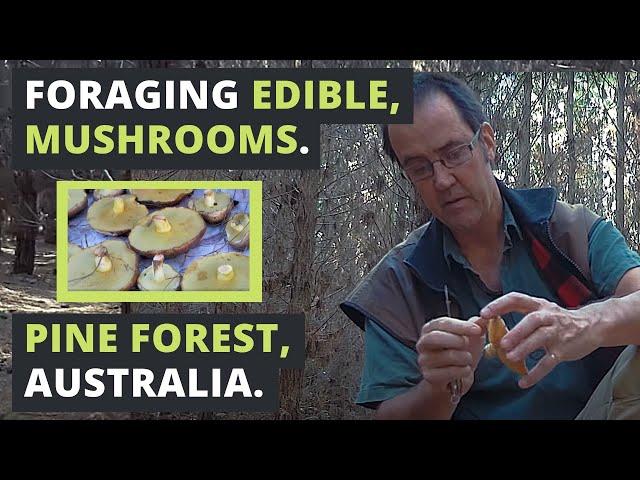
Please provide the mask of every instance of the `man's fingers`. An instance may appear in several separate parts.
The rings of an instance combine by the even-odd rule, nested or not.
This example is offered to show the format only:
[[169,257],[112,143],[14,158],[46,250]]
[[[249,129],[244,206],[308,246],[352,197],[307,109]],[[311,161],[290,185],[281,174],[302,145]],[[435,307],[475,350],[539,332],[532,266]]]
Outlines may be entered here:
[[472,356],[470,352],[462,350],[447,349],[445,350],[433,351],[420,357],[420,363],[421,367],[440,368],[451,366],[472,366]]
[[552,330],[548,327],[542,327],[537,329],[530,335],[518,343],[512,350],[507,352],[507,357],[509,360],[516,361],[524,360],[529,354],[550,344],[553,336]]
[[484,318],[480,316],[474,316],[469,319],[468,322],[473,323],[481,328],[483,333],[487,331],[489,318]]
[[422,336],[418,342],[416,347],[418,351],[448,349],[465,350],[468,346],[468,340],[466,337],[442,331],[432,331]]
[[525,314],[527,314],[542,307],[546,301],[542,299],[534,297],[518,292],[511,292],[491,302],[482,309],[480,313],[483,318],[487,319],[499,315],[504,315],[511,312],[519,312]]
[[434,331],[443,331],[459,335],[465,335],[469,336],[480,335],[483,333],[482,327],[474,322],[447,317],[441,317],[428,321],[422,329],[422,334]]
[[520,345],[524,340],[542,327],[548,326],[552,324],[553,320],[551,316],[538,311],[535,311],[527,315],[506,334],[502,339],[500,343],[500,346],[507,351]]
[[521,378],[518,383],[521,388],[529,388],[537,383],[554,369],[558,365],[559,361],[553,356],[547,353],[529,373]]
[[470,366],[461,367],[459,366],[452,366],[443,368],[429,369],[423,372],[423,376],[427,382],[434,384],[445,384],[459,378],[463,378],[471,374],[472,370]]

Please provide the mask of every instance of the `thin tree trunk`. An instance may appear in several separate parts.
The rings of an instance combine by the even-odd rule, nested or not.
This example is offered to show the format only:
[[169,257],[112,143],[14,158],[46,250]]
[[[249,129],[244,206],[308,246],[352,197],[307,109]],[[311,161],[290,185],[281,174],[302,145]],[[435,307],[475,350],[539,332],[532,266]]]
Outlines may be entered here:
[[542,138],[541,149],[542,153],[543,175],[547,183],[551,183],[551,177],[552,175],[550,162],[551,158],[549,144],[548,145],[549,137],[549,128],[551,121],[548,117],[549,114],[547,100],[548,102],[548,96],[547,92],[548,86],[548,75],[546,72],[542,72],[542,95]]
[[32,213],[36,211],[37,195],[33,185],[33,178],[31,170],[22,170],[16,173],[16,182],[18,190],[18,211],[23,219],[18,219],[18,223],[16,235],[16,246],[13,270],[13,273],[22,273],[33,274],[34,269],[36,234],[36,229],[24,220],[36,221]]
[[[304,313],[307,326],[311,323],[310,312],[314,294],[314,287],[310,270],[314,256],[315,234],[318,211],[317,204],[317,194],[319,187],[319,171],[302,171],[295,185],[295,190],[291,198],[294,217],[294,241],[291,277],[291,294],[287,313]],[[280,376],[280,409],[276,417],[280,419],[298,419],[299,411],[304,375],[304,369],[282,369]],[[305,331],[305,340],[307,335]]]
[[[318,171],[313,170],[301,172],[291,196],[291,207],[293,211],[294,237],[294,250],[291,273],[291,295],[286,313],[303,313],[306,319],[305,336],[305,345],[308,337],[307,329],[311,322],[310,314],[314,293],[310,268],[314,259],[315,236],[318,210],[318,196],[320,180],[320,175]],[[279,385],[280,397],[280,407],[276,415],[276,419],[299,419],[300,406],[304,376],[304,368],[300,369],[282,369],[280,373]],[[312,68],[313,64],[311,60],[296,62],[296,66],[300,68]],[[321,145],[324,145],[324,128],[321,128]]]
[[[591,137],[587,134],[586,143],[586,155],[587,163],[593,168],[595,175],[594,184],[590,179],[588,189],[590,190],[585,196],[589,198],[589,205],[596,213],[600,211],[599,198],[602,193],[602,189],[599,183],[599,173],[600,165],[595,160],[593,154],[593,142]],[[589,186],[593,184],[593,187]]]
[[616,173],[616,207],[615,218],[617,227],[623,235],[625,234],[624,207],[624,187],[625,165],[625,145],[624,138],[625,134],[624,123],[624,108],[625,86],[625,72],[619,72],[617,86],[617,150]]
[[640,248],[640,204],[637,193],[640,192],[640,97],[636,97],[632,111],[633,111],[635,131],[636,145],[636,153],[637,151],[635,162],[635,189],[636,195],[634,203],[634,219],[636,227],[636,240],[635,249]]
[[524,75],[524,88],[523,107],[522,124],[519,130],[520,164],[518,184],[524,188],[530,187],[530,159],[531,155],[530,140],[531,101],[532,87],[532,73],[527,71]]
[[567,101],[566,109],[567,137],[568,176],[567,187],[567,199],[568,203],[574,203],[576,195],[576,158],[575,147],[574,124],[574,104],[575,72],[568,72],[568,78]]

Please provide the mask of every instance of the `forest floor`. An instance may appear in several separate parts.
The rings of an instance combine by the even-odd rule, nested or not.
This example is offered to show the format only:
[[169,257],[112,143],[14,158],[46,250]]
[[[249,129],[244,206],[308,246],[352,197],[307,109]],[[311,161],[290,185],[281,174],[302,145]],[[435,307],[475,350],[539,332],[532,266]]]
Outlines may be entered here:
[[54,413],[36,412],[30,413],[12,412],[11,407],[12,346],[11,339],[11,322],[10,313],[120,313],[120,304],[79,304],[57,303],[56,298],[56,264],[55,245],[45,244],[40,237],[36,245],[35,271],[33,275],[12,273],[15,243],[11,240],[3,239],[0,251],[0,419],[44,419],[129,418],[130,414],[82,413]]
[[[12,338],[11,313],[105,313],[116,314],[120,313],[120,303],[98,303],[92,304],[70,303],[60,303],[56,301],[56,262],[55,245],[47,244],[39,237],[36,246],[35,269],[33,275],[12,273],[15,247],[14,241],[4,238],[0,250],[0,420],[77,420],[98,419],[113,420],[136,419],[148,420],[153,419],[175,419],[186,420],[203,418],[210,419],[221,419],[261,418],[254,414],[237,414],[230,416],[224,413],[182,413],[160,412],[156,413],[116,412],[13,412],[11,403],[12,389]],[[265,414],[263,418],[271,418]]]
[[[70,420],[103,419],[111,420],[138,419],[146,420],[159,419],[165,420],[169,419],[192,420],[199,419],[222,420],[270,420],[274,418],[273,413],[229,412],[209,412],[205,413],[189,412],[159,412],[155,413],[129,412],[13,412],[11,404],[12,388],[12,336],[11,313],[103,313],[116,314],[120,313],[120,303],[98,303],[92,304],[70,303],[60,303],[56,301],[56,263],[55,246],[44,242],[40,237],[36,245],[35,269],[33,275],[12,273],[15,243],[5,238],[0,249],[0,420],[19,420],[23,419],[38,420]],[[331,418],[326,415],[322,416],[314,409],[303,409],[302,418]],[[361,411],[355,418],[363,416]]]

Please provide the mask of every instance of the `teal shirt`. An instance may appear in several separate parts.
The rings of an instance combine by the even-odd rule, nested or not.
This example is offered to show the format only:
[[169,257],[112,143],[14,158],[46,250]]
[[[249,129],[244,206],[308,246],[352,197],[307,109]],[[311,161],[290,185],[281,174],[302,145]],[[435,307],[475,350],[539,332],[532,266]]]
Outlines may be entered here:
[[[514,418],[547,419],[572,419],[578,414],[592,393],[594,382],[585,366],[588,357],[579,361],[562,363],[531,389],[521,389],[517,384],[518,376],[503,365],[499,359],[482,357],[476,371],[474,384],[469,392],[464,396],[454,414],[454,419],[501,419]],[[445,228],[443,252],[449,268],[459,273],[451,276],[456,283],[448,285],[451,294],[459,304],[463,318],[479,315],[480,309],[496,298],[511,291],[519,291],[558,303],[558,299],[544,281],[529,253],[526,243],[507,203],[503,201],[505,241],[500,275],[502,291],[495,293],[486,287],[462,253],[450,232]],[[361,405],[370,407],[404,392],[418,383],[421,377],[417,364],[417,353],[400,342],[373,321],[367,320],[365,330],[365,357],[360,390],[356,402]],[[629,249],[620,232],[608,221],[599,221],[589,234],[589,257],[592,279],[601,296],[612,296],[619,281],[628,270],[640,266],[640,256]],[[525,316],[518,313],[511,313],[503,316],[508,328],[512,328]],[[527,368],[531,369],[545,353],[539,349],[526,359]]]

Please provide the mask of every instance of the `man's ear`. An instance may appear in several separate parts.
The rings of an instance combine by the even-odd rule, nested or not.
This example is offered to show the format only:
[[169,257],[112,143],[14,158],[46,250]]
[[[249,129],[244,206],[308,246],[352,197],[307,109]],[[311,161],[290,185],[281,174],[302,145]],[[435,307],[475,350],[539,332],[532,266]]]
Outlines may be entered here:
[[481,128],[480,138],[484,145],[489,162],[493,168],[495,168],[496,158],[496,146],[494,130],[488,122],[484,122]]

